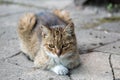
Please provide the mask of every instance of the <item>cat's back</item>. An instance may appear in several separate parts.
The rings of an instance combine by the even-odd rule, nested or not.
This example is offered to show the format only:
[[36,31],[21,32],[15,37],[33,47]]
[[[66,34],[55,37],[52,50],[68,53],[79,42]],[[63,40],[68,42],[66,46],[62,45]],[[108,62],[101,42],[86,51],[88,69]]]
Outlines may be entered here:
[[38,25],[42,25],[50,27],[57,25],[66,25],[65,21],[64,21],[58,17],[58,16],[51,12],[46,11],[42,11],[44,12],[41,12],[37,14],[36,13],[37,19],[37,23]]

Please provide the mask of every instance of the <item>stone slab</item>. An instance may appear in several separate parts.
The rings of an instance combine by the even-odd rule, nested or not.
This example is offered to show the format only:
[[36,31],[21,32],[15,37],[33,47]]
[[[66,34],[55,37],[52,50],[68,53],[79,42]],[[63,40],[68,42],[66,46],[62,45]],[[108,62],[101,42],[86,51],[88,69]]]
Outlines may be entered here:
[[0,58],[5,58],[15,54],[19,52],[20,51],[19,46],[19,41],[17,35],[17,23],[19,22],[17,22],[19,18],[18,19],[19,15],[11,15],[13,16],[9,16],[2,18],[4,17],[0,18],[0,25],[1,23],[0,30]]
[[[34,12],[36,11],[31,9],[30,11],[28,10],[24,11],[26,12],[20,12],[22,13],[12,15],[6,16],[0,18],[0,25],[1,23],[0,28],[0,58],[3,58],[8,57],[20,51],[19,46],[19,42],[17,34],[17,31],[18,21],[21,16],[27,12],[31,12],[34,11]],[[40,8],[39,12],[41,10]],[[36,12],[37,14],[37,11]]]
[[120,33],[120,21],[115,21],[117,22],[111,22],[99,25],[99,26],[94,29],[99,30],[100,30],[112,32],[116,32]]
[[[48,1],[50,0],[33,0],[35,1],[31,0],[27,1],[23,0],[3,0],[5,1],[9,1],[15,3],[27,5],[29,6],[30,4],[30,6],[35,7],[44,8],[53,9],[51,8],[56,9],[56,8],[59,9],[63,9],[64,8],[71,3],[72,3],[72,0],[59,0],[61,1],[52,0]],[[29,4],[28,3],[29,1]]]
[[22,75],[22,74],[24,70],[25,69],[23,69],[20,67],[16,65],[8,63],[3,59],[0,59],[0,80],[19,80],[19,76]]
[[17,26],[18,20],[21,14],[17,14],[19,15],[14,15],[0,18],[0,25],[1,23],[0,30],[0,58],[5,58],[15,54],[19,52],[20,51],[19,46],[19,41],[17,35]]
[[[26,56],[25,58],[25,54],[24,56],[22,53],[20,54],[10,58],[5,59],[6,62],[10,64],[18,66],[18,70],[20,66],[23,70],[24,69],[25,70],[21,72],[23,73],[19,76],[15,76],[17,79],[22,80],[70,80],[68,76],[60,76],[50,71],[43,70],[39,69],[34,69],[34,65],[33,62],[28,60]],[[7,72],[10,74],[11,74],[11,71]],[[6,73],[2,73],[0,74],[4,74]],[[7,78],[10,76],[6,76]],[[8,80],[5,78],[4,76],[5,80]],[[15,70],[17,70],[16,68]]]
[[37,10],[39,9],[32,7],[26,7],[14,4],[8,4],[10,5],[4,4],[6,5],[0,5],[0,17],[3,17],[17,14],[28,12],[35,12],[40,10],[42,9]]
[[31,61],[21,52],[21,53],[17,55],[6,59],[6,62],[16,65],[17,65],[23,68],[29,68],[34,67],[34,63]]
[[0,28],[0,33],[1,31],[0,36],[1,34],[0,39],[0,58],[3,58],[8,57],[14,54],[15,54],[20,51],[19,47],[19,43],[18,40],[15,26],[3,27],[5,26],[1,27]]
[[97,51],[105,52],[110,53],[116,54],[120,54],[120,41],[116,42],[100,47],[95,49]]
[[35,70],[36,71],[33,70],[29,71],[31,70],[27,71],[19,78],[22,80],[69,80],[71,79],[67,76],[61,76],[57,75],[54,73],[49,71]]
[[[23,60],[20,60],[20,57],[18,61],[15,62],[19,64],[19,65],[18,65],[15,64],[10,62],[6,59],[0,59],[0,80],[70,80],[68,76],[60,76],[52,72],[38,69],[35,69],[31,66],[27,64],[29,63],[22,63]],[[19,63],[21,62],[22,65],[26,65],[26,64],[30,67],[28,68],[29,67],[20,66],[20,64]],[[15,58],[17,61],[16,57]],[[23,59],[22,57],[21,59]]]
[[109,62],[109,54],[102,53],[98,52],[92,52],[94,53],[80,55],[81,61],[81,66],[79,68],[72,70],[71,75],[71,79],[74,80],[113,80],[112,74]]
[[[101,19],[106,17],[110,17],[111,15],[112,14],[108,12],[102,8],[98,7],[100,8],[92,6],[88,6],[82,7],[84,6],[79,7],[79,8],[74,5],[75,4],[71,4],[65,8],[69,13],[70,11],[70,15],[73,20],[73,22],[76,24],[74,25],[78,27],[78,29],[91,29],[98,26],[96,24],[98,23],[98,19]],[[79,0],[82,1],[84,0]]]
[[111,61],[114,73],[115,79],[116,80],[120,80],[120,55],[112,55],[111,57]]
[[[78,47],[82,50],[87,50],[85,51],[90,50],[95,49],[95,48],[103,46],[106,44],[107,44],[111,43],[120,39],[120,35],[117,33],[112,33],[111,31],[111,33],[103,31],[96,31],[91,29],[87,30],[80,30],[76,29],[76,38],[77,36]],[[105,49],[106,51],[106,48],[102,48]]]

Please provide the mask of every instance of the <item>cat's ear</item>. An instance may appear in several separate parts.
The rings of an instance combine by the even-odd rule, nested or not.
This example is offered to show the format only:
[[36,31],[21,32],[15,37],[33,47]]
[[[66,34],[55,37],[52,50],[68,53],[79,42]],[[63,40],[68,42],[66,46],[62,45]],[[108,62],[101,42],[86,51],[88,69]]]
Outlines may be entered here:
[[64,32],[68,33],[70,35],[74,34],[74,24],[72,22],[70,23],[65,27]]
[[49,27],[42,25],[41,24],[41,28],[40,26],[42,33],[42,37],[44,37],[44,38],[49,35],[51,31]]

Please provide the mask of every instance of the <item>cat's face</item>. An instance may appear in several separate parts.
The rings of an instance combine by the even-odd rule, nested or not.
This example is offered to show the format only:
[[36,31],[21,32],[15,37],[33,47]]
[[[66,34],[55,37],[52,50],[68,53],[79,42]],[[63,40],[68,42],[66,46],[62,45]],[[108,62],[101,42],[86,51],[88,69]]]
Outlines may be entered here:
[[42,28],[43,31],[42,36],[42,43],[46,53],[49,55],[54,57],[55,56],[59,57],[62,56],[67,55],[76,51],[76,39],[74,31],[74,25],[72,24],[70,24],[65,27],[60,26],[56,26],[55,28],[50,29],[44,26]]

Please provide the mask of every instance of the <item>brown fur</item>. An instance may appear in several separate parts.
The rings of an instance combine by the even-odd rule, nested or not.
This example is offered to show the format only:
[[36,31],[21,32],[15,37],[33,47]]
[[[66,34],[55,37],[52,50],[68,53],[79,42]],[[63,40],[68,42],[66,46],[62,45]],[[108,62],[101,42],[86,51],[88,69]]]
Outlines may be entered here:
[[[71,19],[66,11],[65,11],[56,10],[52,13],[47,12],[40,14],[29,13],[25,15],[21,18],[19,22],[18,33],[20,39],[21,45],[21,50],[33,60],[36,67],[44,67],[48,69],[49,69],[56,65],[61,64],[66,67],[71,69],[79,65],[79,55],[77,49],[77,45],[76,38],[74,30],[74,24],[73,24]],[[59,59],[59,61],[55,61],[58,59]],[[65,62],[66,61],[68,62]]]
[[20,44],[21,48],[22,51],[29,56],[31,60],[34,60],[34,58],[39,48],[39,43],[38,38],[36,32],[32,32],[32,29],[36,22],[36,16],[32,13],[28,13],[26,14],[20,19],[18,27],[18,35],[21,42]]
[[67,23],[72,22],[72,21],[68,12],[63,10],[57,10],[59,9],[55,10],[52,12]]

